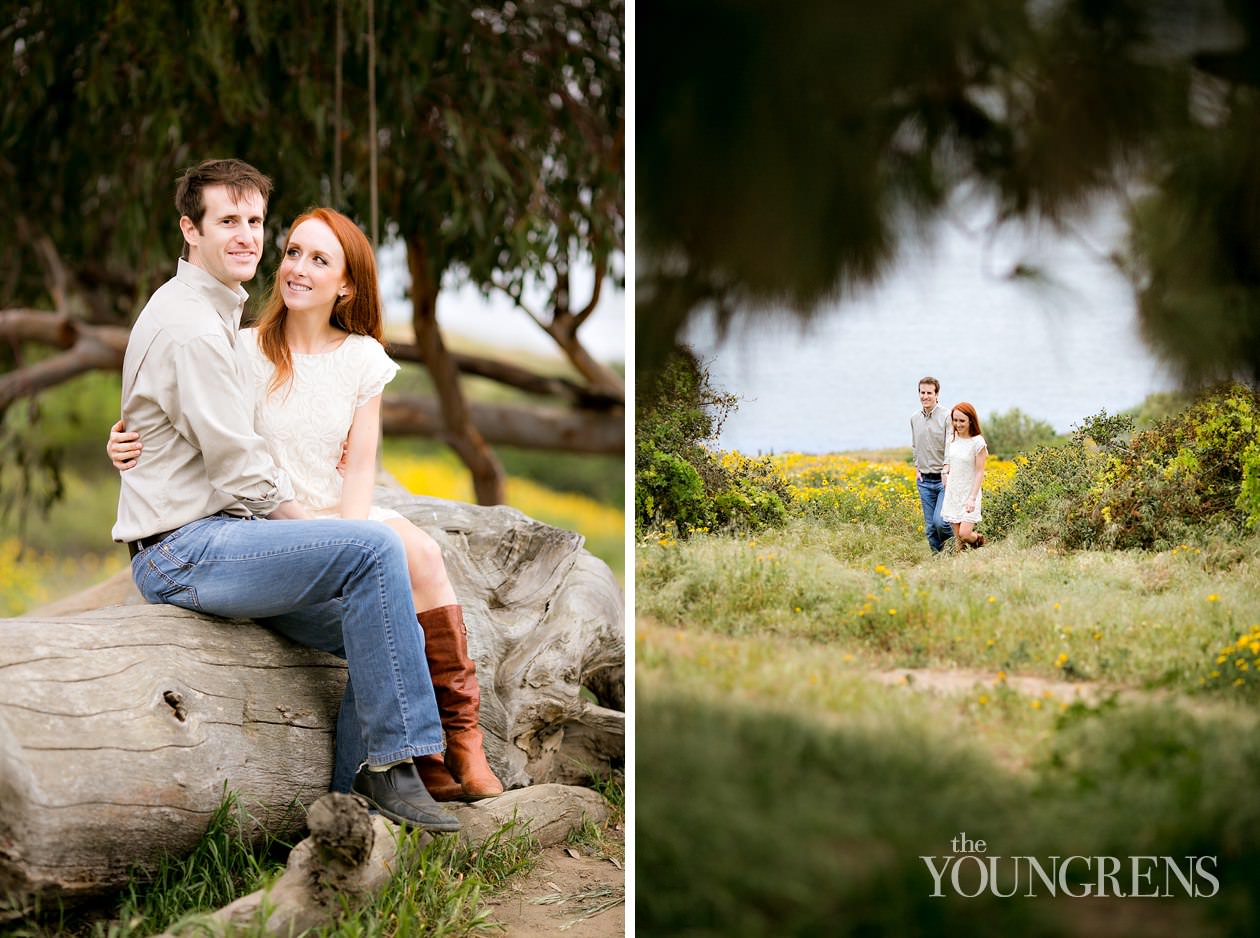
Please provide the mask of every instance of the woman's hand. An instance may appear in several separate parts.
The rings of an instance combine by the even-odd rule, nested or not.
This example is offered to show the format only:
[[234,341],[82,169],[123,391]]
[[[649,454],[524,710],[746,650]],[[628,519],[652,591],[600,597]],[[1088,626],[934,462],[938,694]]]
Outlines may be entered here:
[[964,507],[965,512],[969,514],[974,512],[975,508],[975,500],[973,499],[967,502]]
[[107,454],[115,468],[122,472],[135,467],[143,447],[138,433],[126,431],[121,418],[111,429],[106,449]]

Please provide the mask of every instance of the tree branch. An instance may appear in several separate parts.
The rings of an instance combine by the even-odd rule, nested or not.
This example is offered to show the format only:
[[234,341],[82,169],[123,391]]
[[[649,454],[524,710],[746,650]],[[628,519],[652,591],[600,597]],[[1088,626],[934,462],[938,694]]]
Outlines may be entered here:
[[[540,375],[521,367],[493,359],[456,353],[449,353],[460,373],[482,377],[540,396],[557,397],[581,407],[596,410],[619,406],[625,402],[622,398],[592,390],[570,379],[559,377]],[[424,358],[418,346],[410,344],[390,343],[389,350],[394,359],[424,364]]]
[[0,311],[0,338],[15,346],[25,341],[33,341],[65,350],[62,354],[16,370],[0,378],[0,410],[7,408],[14,400],[36,394],[89,370],[121,370],[129,330],[122,327],[91,325],[72,319],[68,315],[25,308],[12,308]]
[[112,348],[90,335],[82,335],[70,350],[7,374],[0,378],[0,411],[6,409],[14,400],[31,396],[90,370],[117,370],[121,365],[121,359]]
[[593,311],[597,305],[602,293],[602,287],[605,277],[602,263],[597,262],[595,269],[595,280],[591,297],[587,305],[579,312],[574,315],[574,329],[580,328]]
[[491,284],[500,290],[510,298],[514,304],[540,326],[540,328],[547,329],[547,323],[537,314],[527,306],[525,304],[521,297],[513,293],[508,284],[503,283],[496,279],[491,278]]
[[[504,405],[474,403],[469,406],[471,419],[487,443],[531,449],[556,450],[578,453],[616,455],[624,453],[624,420],[611,419],[620,412],[563,409],[524,404]],[[382,400],[382,415],[384,434],[392,436],[422,436],[447,441],[447,434],[439,405],[435,400],[388,394]]]

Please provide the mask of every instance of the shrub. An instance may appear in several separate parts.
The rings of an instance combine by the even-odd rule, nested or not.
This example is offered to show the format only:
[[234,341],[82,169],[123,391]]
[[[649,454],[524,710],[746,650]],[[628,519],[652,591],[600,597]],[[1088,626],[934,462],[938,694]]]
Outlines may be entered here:
[[1200,532],[1219,530],[1229,533],[1260,525],[1260,400],[1254,390],[1237,383],[1206,392],[1191,408],[1159,422],[1147,430],[1133,433],[1133,417],[1101,413],[1084,421],[1067,446],[1057,449],[1041,448],[1017,459],[1016,477],[986,505],[986,520],[992,533],[999,535],[1015,532],[1070,548],[1166,548]]
[[1211,669],[1201,680],[1201,685],[1210,689],[1221,689],[1234,690],[1252,697],[1260,690],[1260,624],[1252,626],[1250,630],[1239,634],[1236,640],[1220,648],[1217,652]]
[[1109,458],[1089,494],[1084,507],[1094,528],[1089,542],[1106,547],[1166,547],[1182,539],[1191,529],[1217,527],[1237,529],[1260,522],[1260,514],[1254,503],[1255,481],[1260,457],[1260,402],[1254,390],[1235,383],[1209,392],[1187,410],[1135,435],[1123,452]]
[[1014,477],[984,502],[984,528],[992,536],[1002,537],[1018,532],[1035,541],[1059,541],[1065,539],[1065,526],[1082,523],[1074,508],[1085,498],[1105,455],[1098,447],[1089,445],[1087,437],[1077,433],[1068,445],[1060,447],[1041,447],[1031,454],[1016,456]]
[[1059,439],[1054,427],[1048,422],[1031,417],[1016,407],[1004,413],[991,414],[983,423],[984,437],[988,445],[990,455],[1009,460],[1020,453],[1027,452],[1041,446],[1052,444]]
[[717,437],[723,419],[735,408],[735,396],[713,389],[707,370],[690,355],[680,354],[671,359],[642,394],[636,414],[635,467],[636,479],[635,512],[636,533],[673,528],[681,538],[699,529],[722,528],[754,530],[783,523],[787,515],[787,486],[768,459],[750,459],[737,454],[718,455],[705,445]]

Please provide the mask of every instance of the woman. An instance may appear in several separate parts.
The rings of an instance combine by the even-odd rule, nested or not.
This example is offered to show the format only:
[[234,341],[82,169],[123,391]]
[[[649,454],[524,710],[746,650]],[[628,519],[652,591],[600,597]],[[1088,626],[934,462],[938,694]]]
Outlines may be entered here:
[[952,438],[947,447],[944,470],[945,481],[942,518],[951,525],[958,549],[983,547],[986,539],[974,530],[981,519],[982,486],[988,445],[982,436],[978,415],[973,405],[962,401],[951,410]]
[[[501,793],[504,788],[487,763],[479,721],[480,696],[474,663],[467,653],[466,628],[436,541],[397,512],[371,505],[383,389],[399,369],[382,348],[382,316],[374,254],[366,237],[347,216],[326,208],[315,208],[297,218],[291,226],[273,286],[257,326],[238,333],[255,381],[255,429],[266,441],[274,459],[291,477],[298,500],[316,517],[380,520],[397,531],[405,544],[416,614],[425,636],[426,654],[446,736],[446,752],[415,759],[426,788],[437,800],[478,799]],[[111,431],[108,453],[120,471],[133,467],[142,447],[135,433],[124,433],[121,421]]]

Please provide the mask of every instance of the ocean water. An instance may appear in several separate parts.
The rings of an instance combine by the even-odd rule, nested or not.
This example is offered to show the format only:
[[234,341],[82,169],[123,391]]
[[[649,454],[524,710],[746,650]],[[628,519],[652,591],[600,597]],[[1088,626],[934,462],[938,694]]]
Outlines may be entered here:
[[[1176,387],[1171,371],[1154,357],[1139,336],[1133,291],[1105,257],[1121,233],[1115,215],[1094,219],[1086,235],[1016,233],[990,240],[950,226],[939,226],[930,241],[912,247],[881,285],[822,309],[806,327],[785,316],[739,318],[725,336],[718,336],[711,316],[693,322],[684,338],[708,365],[714,385],[739,396],[740,406],[725,422],[718,445],[752,454],[787,451],[824,452],[909,445],[909,417],[918,407],[917,382],[927,374],[941,381],[941,400],[947,407],[964,400],[973,403],[982,417],[1016,407],[1063,432],[1103,408],[1112,413],[1138,404],[1150,393]],[[1009,277],[1017,263],[1038,269],[1039,277]]]

